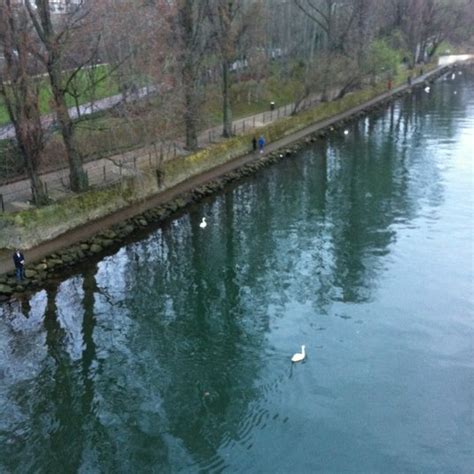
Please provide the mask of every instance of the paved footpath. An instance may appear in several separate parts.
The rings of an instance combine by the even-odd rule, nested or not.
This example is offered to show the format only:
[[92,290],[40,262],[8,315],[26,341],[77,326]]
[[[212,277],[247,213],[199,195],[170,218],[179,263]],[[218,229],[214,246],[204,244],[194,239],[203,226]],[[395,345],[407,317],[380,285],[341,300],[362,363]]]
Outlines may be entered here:
[[[139,203],[100,220],[72,230],[50,241],[44,243],[33,249],[28,250],[27,259],[28,263],[37,261],[60,249],[89,238],[101,230],[150,208],[157,206],[218,177],[230,172],[258,159],[260,155],[251,152],[202,174],[195,176],[178,185],[155,196],[143,203]],[[354,114],[362,111],[392,96],[409,88],[408,85],[402,85],[384,93],[365,103],[324,120],[317,122],[306,128],[267,145],[264,153],[269,153],[288,146],[301,139]],[[0,256],[0,274],[11,271],[13,267],[11,255],[4,251]],[[439,72],[442,68],[437,68],[411,81],[413,85],[421,83]],[[257,114],[255,119],[257,124],[259,118],[263,121],[263,114]],[[253,120],[253,116],[244,120]]]
[[[90,102],[74,107],[69,108],[69,113],[72,119],[75,119],[110,109],[124,102],[124,98],[123,94],[117,94],[117,95],[106,97],[102,99],[98,99],[94,102]],[[7,124],[9,125],[0,126],[0,140],[10,139],[15,137],[15,132],[13,124]],[[151,86],[140,89],[135,93],[129,97],[134,100],[143,98],[156,92],[157,88],[153,86]],[[55,124],[55,114],[46,114],[42,115],[41,122],[45,129]]]

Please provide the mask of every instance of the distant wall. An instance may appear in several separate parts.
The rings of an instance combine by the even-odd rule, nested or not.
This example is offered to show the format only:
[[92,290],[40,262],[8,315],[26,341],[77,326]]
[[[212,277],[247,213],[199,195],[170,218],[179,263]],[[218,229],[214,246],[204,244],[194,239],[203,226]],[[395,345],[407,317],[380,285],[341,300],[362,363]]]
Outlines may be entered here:
[[470,60],[474,60],[474,54],[463,54],[461,55],[444,55],[439,57],[438,60],[438,65],[441,66],[445,66],[453,64],[457,62],[462,62]]

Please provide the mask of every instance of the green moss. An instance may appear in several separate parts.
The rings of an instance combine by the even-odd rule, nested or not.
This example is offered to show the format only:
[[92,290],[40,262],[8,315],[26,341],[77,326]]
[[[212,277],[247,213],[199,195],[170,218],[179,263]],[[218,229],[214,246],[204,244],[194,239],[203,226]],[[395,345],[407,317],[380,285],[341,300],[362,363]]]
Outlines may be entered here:
[[17,228],[17,232],[21,233],[21,229],[27,230],[28,229],[32,230],[41,227],[55,226],[62,222],[73,221],[81,216],[93,214],[99,207],[110,205],[116,202],[118,198],[127,200],[133,194],[130,190],[124,192],[123,187],[119,185],[114,185],[109,188],[87,192],[76,196],[69,197],[59,202],[43,207],[26,210],[11,214],[2,214],[0,217],[0,228],[13,225]]

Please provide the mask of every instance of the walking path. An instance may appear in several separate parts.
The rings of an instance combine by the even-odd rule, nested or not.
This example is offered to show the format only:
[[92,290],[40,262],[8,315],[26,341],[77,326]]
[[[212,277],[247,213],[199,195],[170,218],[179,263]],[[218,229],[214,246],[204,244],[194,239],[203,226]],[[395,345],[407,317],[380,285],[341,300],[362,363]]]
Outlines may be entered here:
[[[255,153],[250,153],[215,168],[209,171],[193,177],[183,182],[171,189],[165,191],[142,203],[138,203],[100,220],[72,230],[50,241],[44,243],[28,251],[27,259],[29,263],[37,261],[61,249],[92,237],[100,231],[148,209],[158,206],[171,200],[183,193],[191,190],[258,159],[260,155]],[[346,111],[316,123],[298,132],[266,145],[266,153],[270,153],[287,146],[330,125],[372,106],[408,88],[408,85],[402,85],[384,93],[365,103]],[[9,252],[3,251],[0,255],[0,273],[11,271],[14,266]],[[413,84],[421,83],[432,76],[439,72],[442,68],[438,68],[413,80]],[[263,123],[263,114],[256,114],[255,123]],[[244,119],[248,121],[251,119],[253,124],[253,117]]]
[[[124,102],[124,94],[116,94],[118,95],[111,96],[91,102],[80,105],[76,107],[71,107],[68,111],[71,118],[75,120],[75,119],[110,109]],[[155,86],[149,86],[140,89],[134,93],[129,94],[128,99],[133,100],[137,100],[145,97],[157,91],[159,89]],[[0,127],[0,140],[15,138],[15,132],[13,124],[9,124]],[[55,114],[46,114],[42,116],[41,121],[44,129],[46,129],[55,123]]]
[[[138,170],[148,165],[157,167],[157,163],[162,159],[166,160],[187,154],[183,138],[175,141],[160,145],[159,150],[156,145],[141,148],[128,152],[91,161],[84,164],[84,168],[88,175],[90,186],[103,186],[114,183],[126,176],[137,174]],[[30,181],[25,178],[0,186],[0,212],[12,212],[30,207],[29,202],[32,198]],[[293,110],[294,104],[287,105],[251,116],[236,120],[232,124],[234,134],[241,134],[275,121],[282,117],[290,115]],[[69,169],[66,167],[58,170],[42,173],[41,178],[47,189],[48,195],[53,199],[59,199],[71,193],[68,185],[69,181]],[[200,132],[198,136],[198,142],[201,147],[223,140],[222,133],[222,126],[220,125]],[[114,96],[94,103],[81,106],[81,115],[112,107],[121,101],[121,96]],[[304,102],[304,109],[313,106],[320,102],[320,97],[316,96]],[[46,126],[53,122],[53,116],[46,116],[43,120]],[[143,97],[150,93],[150,89],[138,91],[139,96]],[[74,109],[69,110],[74,119],[79,113]],[[5,136],[8,127],[4,127],[3,131]],[[0,139],[2,139],[2,129],[0,129]]]

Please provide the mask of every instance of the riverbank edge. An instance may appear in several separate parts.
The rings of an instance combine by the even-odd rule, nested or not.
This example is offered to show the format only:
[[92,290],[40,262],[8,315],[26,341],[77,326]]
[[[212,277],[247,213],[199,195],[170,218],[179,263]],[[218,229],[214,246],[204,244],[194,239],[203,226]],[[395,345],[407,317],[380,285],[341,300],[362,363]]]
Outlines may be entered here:
[[[375,110],[384,108],[386,104],[448,72],[457,65],[450,65],[437,68],[427,73],[410,86],[406,84],[384,93],[376,89],[364,92],[375,94],[364,102],[354,105],[351,95],[328,104],[343,106],[332,115],[318,120],[314,109],[305,112],[299,116],[287,118],[259,129],[271,142],[264,156],[249,152],[249,144],[254,132],[234,138],[198,152],[183,159],[179,163],[172,161],[164,171],[168,182],[164,185],[154,178],[131,179],[117,186],[80,195],[55,205],[74,213],[88,212],[88,208],[98,195],[102,201],[120,205],[116,209],[109,207],[106,215],[88,216],[86,223],[81,223],[35,245],[27,250],[26,282],[20,285],[14,280],[11,250],[3,249],[0,265],[0,300],[8,299],[15,294],[37,290],[58,277],[59,273],[93,258],[99,260],[105,255],[113,253],[136,233],[150,227],[155,227],[178,212],[206,197],[221,191],[229,184],[252,174],[280,160],[290,156],[309,144],[324,138],[350,122]],[[14,232],[21,233],[27,211],[9,216]],[[58,219],[53,205],[49,207],[46,217]],[[186,167],[187,174],[181,171]]]

